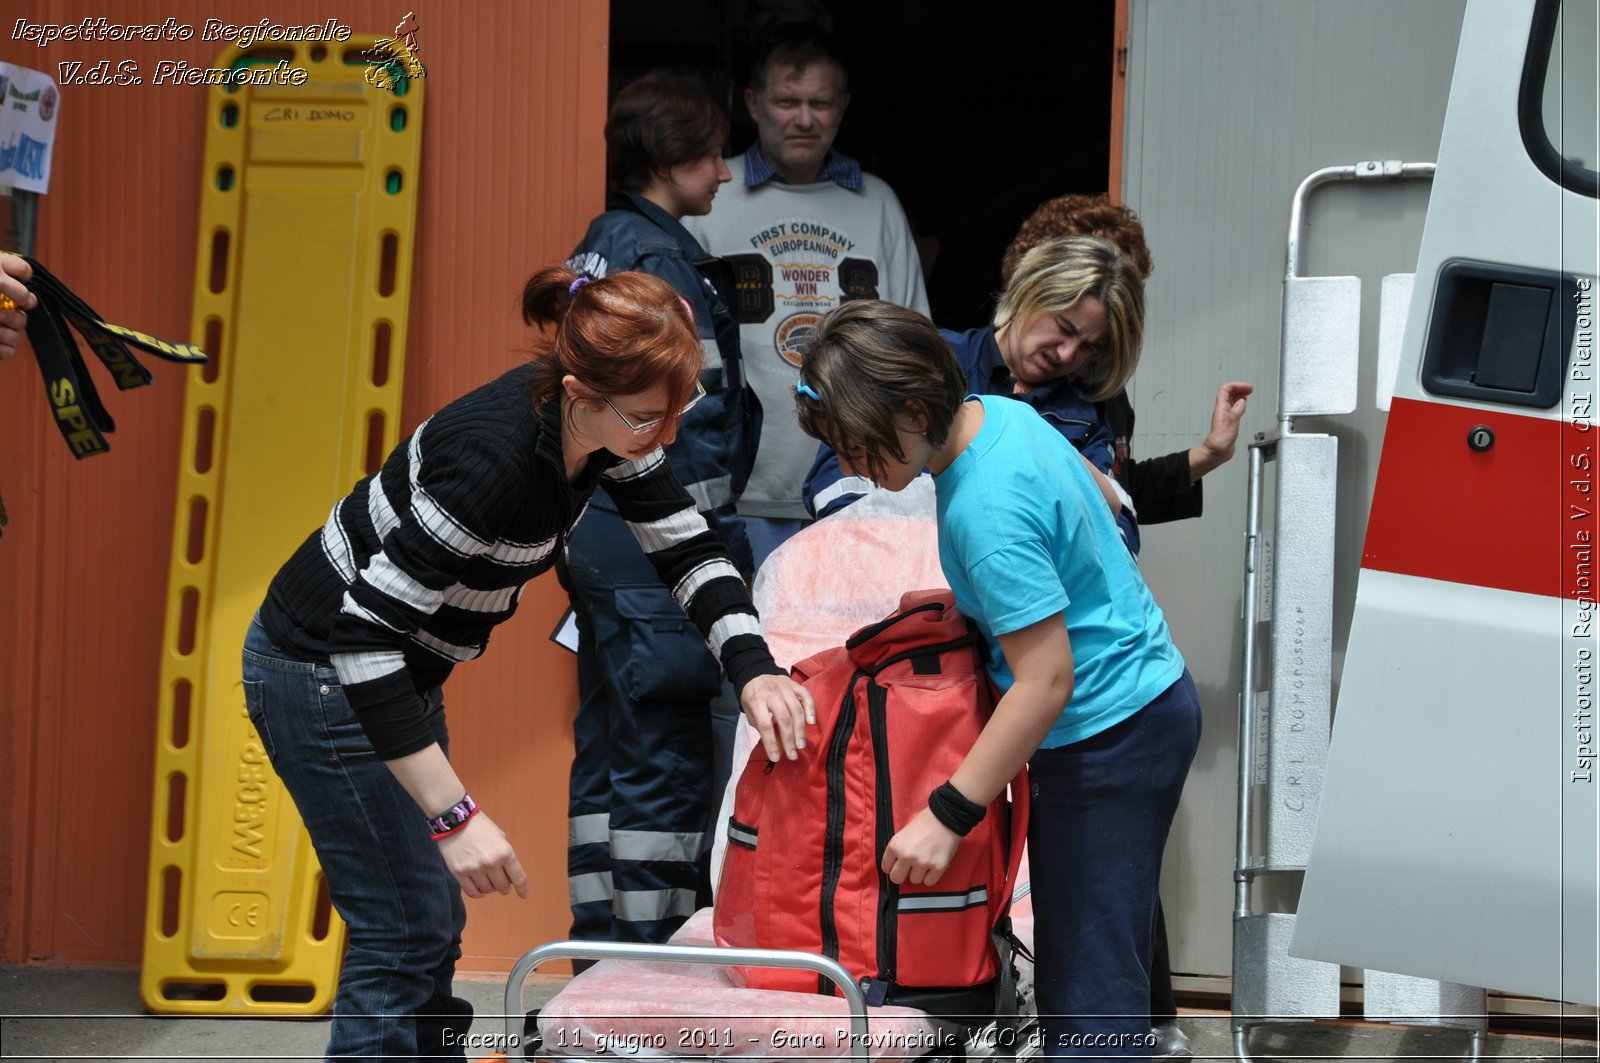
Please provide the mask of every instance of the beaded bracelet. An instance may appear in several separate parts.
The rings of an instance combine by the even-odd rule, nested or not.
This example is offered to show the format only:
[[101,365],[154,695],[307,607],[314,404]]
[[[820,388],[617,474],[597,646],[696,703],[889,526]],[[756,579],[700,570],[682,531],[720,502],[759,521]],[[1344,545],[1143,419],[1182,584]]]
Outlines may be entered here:
[[464,794],[459,801],[439,816],[428,821],[433,840],[437,841],[449,836],[463,827],[480,810],[470,794]]

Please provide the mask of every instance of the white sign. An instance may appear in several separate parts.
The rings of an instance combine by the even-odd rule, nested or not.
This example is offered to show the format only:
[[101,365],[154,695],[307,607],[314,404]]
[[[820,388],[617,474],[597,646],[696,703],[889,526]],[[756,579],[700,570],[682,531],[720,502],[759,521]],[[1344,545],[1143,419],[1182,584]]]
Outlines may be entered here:
[[569,607],[550,636],[551,641],[573,653],[577,653],[579,644],[579,633],[576,621],[575,611]]
[[0,184],[38,193],[48,192],[52,150],[60,103],[60,91],[55,81],[46,73],[17,65],[0,62]]

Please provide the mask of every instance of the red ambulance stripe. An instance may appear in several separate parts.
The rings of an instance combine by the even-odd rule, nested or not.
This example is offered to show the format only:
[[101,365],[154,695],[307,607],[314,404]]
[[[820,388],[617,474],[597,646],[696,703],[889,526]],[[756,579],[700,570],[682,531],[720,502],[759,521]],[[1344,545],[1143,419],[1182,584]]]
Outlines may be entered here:
[[[1564,410],[1571,420],[1550,419],[1397,398],[1389,415],[1363,555],[1363,568],[1544,596],[1594,600],[1592,553],[1597,532],[1595,478],[1597,434],[1589,408]],[[1494,434],[1493,446],[1481,453],[1468,446],[1469,433],[1482,424]]]

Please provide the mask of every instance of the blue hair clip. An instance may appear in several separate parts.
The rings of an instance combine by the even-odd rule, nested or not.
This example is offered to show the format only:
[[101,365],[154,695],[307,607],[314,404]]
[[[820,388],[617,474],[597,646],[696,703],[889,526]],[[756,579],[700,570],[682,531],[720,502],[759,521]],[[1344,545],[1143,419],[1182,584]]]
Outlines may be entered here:
[[796,386],[796,392],[809,398],[819,403],[823,400],[820,394],[811,387],[802,381],[797,381]]

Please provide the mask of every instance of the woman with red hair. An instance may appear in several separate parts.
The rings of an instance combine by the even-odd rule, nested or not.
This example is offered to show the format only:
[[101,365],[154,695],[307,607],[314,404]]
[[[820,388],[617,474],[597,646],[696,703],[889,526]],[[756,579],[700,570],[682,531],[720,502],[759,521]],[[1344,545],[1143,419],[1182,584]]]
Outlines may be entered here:
[[491,630],[513,614],[525,582],[551,567],[597,487],[604,484],[654,568],[717,655],[773,759],[801,745],[812,702],[772,661],[743,580],[661,453],[701,394],[702,345],[686,307],[669,283],[630,271],[592,281],[561,266],[535,273],[523,291],[524,319],[542,328],[532,360],[440,409],[390,454],[379,472],[361,481],[278,572],[247,634],[243,656],[247,713],[305,822],[349,937],[327,1054],[460,1058],[472,1010],[451,988],[466,913],[460,895],[527,894],[527,878],[507,837],[474,801],[450,764],[441,686],[455,664],[481,655]]

